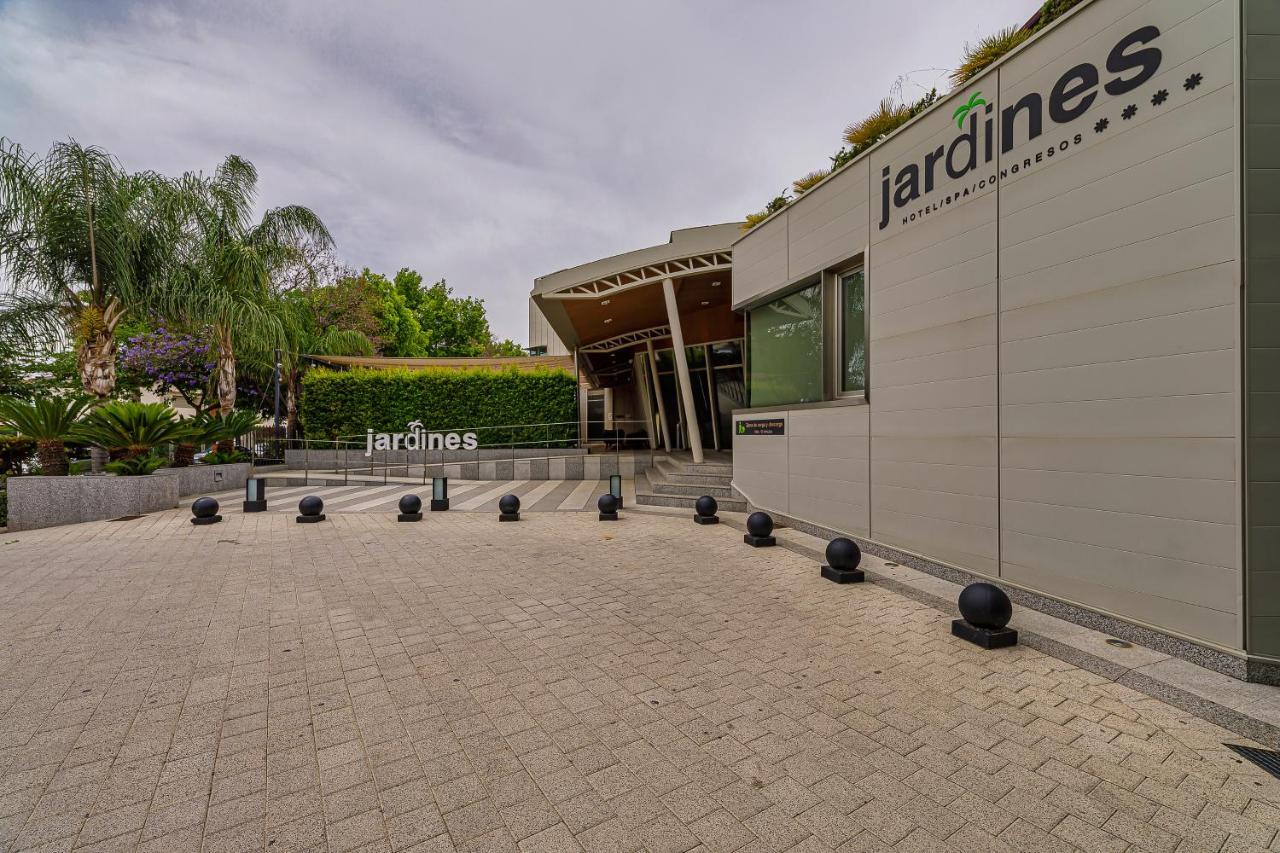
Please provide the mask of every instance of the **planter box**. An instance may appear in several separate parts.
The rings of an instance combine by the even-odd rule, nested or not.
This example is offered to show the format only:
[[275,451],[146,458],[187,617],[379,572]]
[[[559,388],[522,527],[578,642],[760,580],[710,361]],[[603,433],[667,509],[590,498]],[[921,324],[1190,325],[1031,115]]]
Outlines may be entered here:
[[231,490],[243,490],[252,467],[251,462],[243,462],[213,465],[198,464],[178,468],[162,469],[156,474],[174,476],[179,480],[179,496],[204,495]]
[[142,476],[91,475],[58,477],[40,476],[15,476],[8,479],[9,529],[16,531],[144,514],[177,507],[179,500],[179,478],[167,473]]

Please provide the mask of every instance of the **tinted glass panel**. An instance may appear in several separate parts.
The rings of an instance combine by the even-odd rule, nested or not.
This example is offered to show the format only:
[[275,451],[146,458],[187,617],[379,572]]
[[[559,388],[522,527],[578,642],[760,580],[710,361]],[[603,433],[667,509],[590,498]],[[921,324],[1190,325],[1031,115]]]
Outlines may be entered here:
[[750,311],[748,343],[750,359],[750,405],[756,407],[787,403],[815,402],[823,399],[822,312],[821,285],[816,284]]
[[865,390],[866,382],[865,278],[862,270],[843,275],[840,280],[842,367],[841,387],[844,392]]

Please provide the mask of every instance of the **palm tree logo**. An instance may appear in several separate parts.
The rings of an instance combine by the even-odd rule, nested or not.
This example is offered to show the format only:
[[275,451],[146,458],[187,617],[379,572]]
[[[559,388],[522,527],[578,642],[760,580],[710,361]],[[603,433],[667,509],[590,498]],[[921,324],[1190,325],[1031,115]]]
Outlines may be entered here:
[[981,92],[975,92],[970,97],[968,101],[957,108],[953,114],[953,119],[956,120],[958,128],[963,129],[965,120],[972,111],[976,110],[979,106],[983,106],[987,104],[986,100],[981,97]]

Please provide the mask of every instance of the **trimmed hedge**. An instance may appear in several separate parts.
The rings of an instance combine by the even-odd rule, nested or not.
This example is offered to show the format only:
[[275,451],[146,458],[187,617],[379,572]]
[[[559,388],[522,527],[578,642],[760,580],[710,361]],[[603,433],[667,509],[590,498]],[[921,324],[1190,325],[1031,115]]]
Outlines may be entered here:
[[[364,442],[367,428],[379,432],[405,432],[408,422],[421,421],[426,432],[476,431],[481,446],[564,444],[577,438],[577,381],[570,372],[554,369],[523,371],[512,368],[498,371],[483,369],[452,370],[443,368],[409,369],[353,369],[345,372],[313,367],[303,378],[300,417],[308,439],[332,440],[337,439]],[[517,425],[560,423],[559,427],[510,428]]]

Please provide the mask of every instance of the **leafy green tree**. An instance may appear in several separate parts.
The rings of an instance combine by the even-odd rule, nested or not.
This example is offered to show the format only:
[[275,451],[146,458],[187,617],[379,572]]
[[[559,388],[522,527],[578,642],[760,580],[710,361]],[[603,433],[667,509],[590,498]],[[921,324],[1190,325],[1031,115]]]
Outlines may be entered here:
[[101,399],[116,392],[116,329],[126,316],[142,314],[149,305],[172,260],[176,225],[173,183],[152,172],[129,174],[106,151],[72,141],[55,144],[42,159],[7,140],[0,139],[0,264],[13,288],[0,302],[0,337],[29,347],[54,344],[69,333],[74,348],[79,379],[84,391]]
[[484,355],[492,357],[518,357],[527,355],[525,348],[517,342],[507,339],[499,341],[495,339],[491,341],[490,345],[486,348]]
[[304,239],[323,246],[332,242],[324,223],[308,208],[294,204],[268,210],[256,224],[251,218],[257,191],[258,173],[250,162],[232,154],[209,176],[189,172],[181,182],[191,240],[167,291],[163,314],[190,327],[208,325],[212,329],[215,358],[214,386],[219,407],[226,412],[234,408],[236,400],[236,336],[247,336],[269,349],[283,342],[278,316],[271,310],[270,273],[292,261],[294,248]]
[[492,340],[483,300],[473,297],[454,297],[452,290],[443,279],[420,291],[422,295],[417,312],[418,320],[426,340],[426,355],[433,357],[456,356],[481,356]]
[[366,268],[361,275],[380,299],[378,311],[379,327],[377,335],[382,355],[397,357],[421,357],[427,355],[426,340],[419,316],[411,306],[412,290],[408,292],[400,284]]

